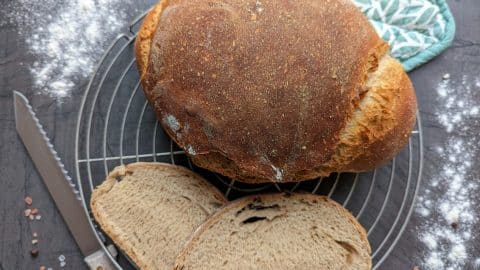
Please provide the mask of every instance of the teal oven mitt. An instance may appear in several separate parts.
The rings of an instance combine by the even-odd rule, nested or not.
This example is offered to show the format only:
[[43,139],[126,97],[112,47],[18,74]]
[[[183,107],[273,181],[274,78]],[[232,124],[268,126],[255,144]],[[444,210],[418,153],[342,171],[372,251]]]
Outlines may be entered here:
[[445,0],[352,0],[368,18],[380,36],[389,43],[391,50],[391,55],[400,61],[407,72],[426,62],[439,54],[449,46],[453,41],[455,30],[455,22]]

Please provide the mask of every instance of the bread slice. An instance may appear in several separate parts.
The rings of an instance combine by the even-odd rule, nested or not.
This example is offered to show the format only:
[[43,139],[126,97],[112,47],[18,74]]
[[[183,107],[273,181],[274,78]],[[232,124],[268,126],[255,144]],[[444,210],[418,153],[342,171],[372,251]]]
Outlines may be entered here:
[[370,247],[365,231],[349,212],[338,204],[326,197],[308,194],[278,194],[247,197],[231,203],[208,219],[195,233],[192,238],[177,258],[175,265],[175,270],[206,269],[349,269],[362,270],[371,269]]
[[196,174],[182,167],[161,163],[135,163],[115,168],[103,183],[94,190],[91,199],[91,207],[94,217],[106,234],[142,269],[172,269],[176,257],[195,229],[211,214],[224,204],[226,200],[216,188]]

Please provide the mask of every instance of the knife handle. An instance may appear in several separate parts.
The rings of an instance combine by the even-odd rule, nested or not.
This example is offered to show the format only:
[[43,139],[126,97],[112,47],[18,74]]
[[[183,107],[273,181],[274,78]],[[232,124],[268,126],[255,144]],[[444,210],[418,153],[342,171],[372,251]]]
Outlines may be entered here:
[[[114,266],[112,262],[106,253],[103,249],[102,249],[95,252],[84,258],[84,260],[88,266],[90,270],[116,270],[117,268],[118,267]],[[113,248],[114,254],[111,254],[115,257],[116,255],[116,250],[114,249]],[[108,249],[111,250],[111,248],[109,245]]]

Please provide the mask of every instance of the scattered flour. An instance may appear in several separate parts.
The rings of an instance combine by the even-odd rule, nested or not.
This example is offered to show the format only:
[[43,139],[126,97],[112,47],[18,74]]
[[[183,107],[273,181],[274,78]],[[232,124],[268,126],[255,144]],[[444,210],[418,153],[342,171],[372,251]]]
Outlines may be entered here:
[[192,155],[196,155],[196,152],[194,148],[190,145],[189,146],[188,144],[187,149],[188,154]]
[[435,238],[432,234],[426,233],[428,234],[424,234],[421,238],[421,240],[428,248],[432,249],[436,249],[438,246],[437,240]]
[[281,181],[283,181],[283,170],[278,168],[273,165],[271,165],[273,172],[274,170],[276,180]]
[[0,13],[0,24],[11,23],[17,25],[20,37],[24,39],[31,53],[37,61],[30,66],[34,86],[39,90],[57,99],[61,99],[69,96],[72,89],[91,75],[99,59],[113,38],[126,23],[126,11],[127,5],[123,5],[121,0],[69,0],[65,1],[47,0],[19,0],[8,3],[4,10],[10,10],[7,14]]
[[175,116],[171,115],[167,115],[163,120],[172,131],[176,132],[180,130],[180,124]]
[[259,12],[259,14],[263,12],[264,9],[262,3],[258,0],[257,0],[255,5],[255,9],[258,14]]
[[480,135],[475,133],[480,127],[480,87],[480,78],[473,78],[464,76],[459,80],[446,74],[440,80],[436,89],[438,96],[438,112],[435,117],[448,134],[444,144],[433,149],[439,158],[440,165],[437,173],[427,180],[427,187],[419,198],[416,210],[422,221],[419,227],[419,239],[425,246],[427,251],[425,255],[421,269],[431,270],[444,269],[465,269],[469,267],[480,267],[480,259],[476,259],[477,253],[473,248],[478,232],[478,216],[474,213],[480,190],[478,170],[472,166],[480,153]]

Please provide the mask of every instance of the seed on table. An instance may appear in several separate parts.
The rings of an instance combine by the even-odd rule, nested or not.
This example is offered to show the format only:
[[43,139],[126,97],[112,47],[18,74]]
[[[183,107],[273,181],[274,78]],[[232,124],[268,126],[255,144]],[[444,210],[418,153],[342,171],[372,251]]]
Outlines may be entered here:
[[66,262],[65,261],[61,261],[60,264],[61,267],[65,267],[66,266]]
[[37,239],[33,239],[32,242],[33,246],[34,245],[38,243],[38,240]]
[[37,232],[33,232],[33,234],[32,234],[34,238],[37,238],[38,236]]
[[30,196],[26,196],[24,200],[27,205],[31,205],[33,201],[31,197]]
[[41,219],[41,215],[37,215],[35,218],[37,219],[35,220],[40,220]]
[[66,258],[65,257],[62,253],[58,258],[58,260],[62,262],[63,260],[64,262]]
[[30,253],[32,257],[37,257],[39,253],[38,249],[32,249]]

